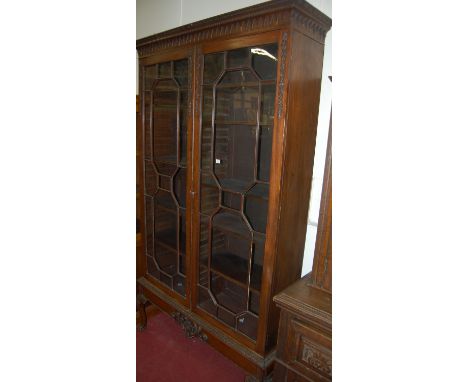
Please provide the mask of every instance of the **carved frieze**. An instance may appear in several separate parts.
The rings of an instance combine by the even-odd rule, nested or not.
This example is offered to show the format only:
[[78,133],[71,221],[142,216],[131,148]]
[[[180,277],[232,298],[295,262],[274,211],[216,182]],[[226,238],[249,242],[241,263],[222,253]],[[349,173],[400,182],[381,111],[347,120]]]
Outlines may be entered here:
[[236,35],[255,33],[286,27],[292,24],[296,27],[303,30],[319,42],[323,43],[327,32],[331,25],[331,20],[311,6],[308,2],[301,0],[292,1],[282,0],[277,0],[250,7],[240,11],[235,11],[236,15],[226,14],[197,22],[138,40],[137,47],[140,57],[150,55],[160,50],[170,48],[199,43],[205,41],[220,38],[226,38]]

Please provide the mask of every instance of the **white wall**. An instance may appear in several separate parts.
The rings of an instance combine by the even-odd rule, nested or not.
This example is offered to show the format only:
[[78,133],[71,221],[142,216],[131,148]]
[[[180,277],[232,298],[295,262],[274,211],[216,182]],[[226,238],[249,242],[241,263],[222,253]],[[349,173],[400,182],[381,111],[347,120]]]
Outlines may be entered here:
[[[196,21],[263,2],[254,0],[136,0],[137,27],[136,34],[137,39],[141,38]],[[322,81],[321,96],[318,123],[314,172],[309,210],[309,218],[302,273],[303,275],[311,271],[314,251],[323,176],[331,103],[331,84],[327,76],[332,75],[331,66],[331,56],[332,30],[326,35]],[[307,0],[314,6],[328,16],[332,17],[332,0]],[[137,73],[137,95],[138,93],[138,71]]]

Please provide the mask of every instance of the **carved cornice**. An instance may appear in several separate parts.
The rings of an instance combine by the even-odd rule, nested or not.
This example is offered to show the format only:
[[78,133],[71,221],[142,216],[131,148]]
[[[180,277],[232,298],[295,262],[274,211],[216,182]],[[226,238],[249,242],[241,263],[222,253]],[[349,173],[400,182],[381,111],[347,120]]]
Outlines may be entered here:
[[293,9],[291,16],[293,25],[300,29],[304,30],[307,33],[318,42],[324,43],[326,34],[331,26],[320,22],[315,18],[311,18],[310,15],[305,13],[301,10]]
[[140,57],[144,57],[163,49],[187,45],[218,38],[224,38],[235,35],[253,33],[276,29],[294,24],[308,32],[322,44],[326,33],[331,28],[331,19],[326,16],[304,0],[273,0],[231,12],[179,27],[174,29],[137,40],[137,47]]

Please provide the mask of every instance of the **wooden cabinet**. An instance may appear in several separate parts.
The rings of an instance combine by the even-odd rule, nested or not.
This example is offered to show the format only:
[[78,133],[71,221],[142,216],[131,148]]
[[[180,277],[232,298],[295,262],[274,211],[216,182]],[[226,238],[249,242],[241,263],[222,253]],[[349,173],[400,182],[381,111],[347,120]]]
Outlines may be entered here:
[[331,293],[315,286],[312,281],[312,273],[310,273],[273,298],[281,309],[281,315],[274,373],[274,382],[306,381],[323,382],[332,381],[332,348]]
[[184,327],[188,335],[199,336],[239,364],[258,379],[263,379],[272,369],[280,311],[273,304],[272,297],[300,277],[304,247],[320,94],[324,39],[332,21],[305,1],[276,0],[229,13],[138,40],[142,137],[141,141],[142,231],[144,246],[140,260],[143,265],[143,275],[137,279],[142,301],[149,300],[171,313]]
[[313,267],[311,272],[279,294],[274,297],[274,301],[281,309],[281,315],[274,373],[274,382],[308,381],[317,382],[332,381],[332,233],[332,127],[330,118],[330,124],[319,217]]

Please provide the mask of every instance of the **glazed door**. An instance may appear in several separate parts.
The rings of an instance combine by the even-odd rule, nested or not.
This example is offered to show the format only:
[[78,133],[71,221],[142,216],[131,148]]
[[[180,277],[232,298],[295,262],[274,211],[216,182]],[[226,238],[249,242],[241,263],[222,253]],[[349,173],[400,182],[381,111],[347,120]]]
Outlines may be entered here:
[[268,210],[270,171],[276,88],[278,53],[278,43],[260,43],[234,49],[211,52],[203,54],[202,78],[200,84],[202,97],[199,136],[199,195],[197,208],[199,221],[198,258],[196,283],[197,293],[196,304],[201,310],[252,340],[257,340],[258,322]]
[[186,287],[187,268],[186,257],[187,228],[186,220],[187,212],[188,156],[188,128],[189,122],[188,109],[191,85],[190,67],[188,57],[176,60],[168,60],[149,65],[143,66],[143,86],[144,166],[144,204],[146,263],[147,274],[174,291],[176,296],[185,298],[187,294]]

